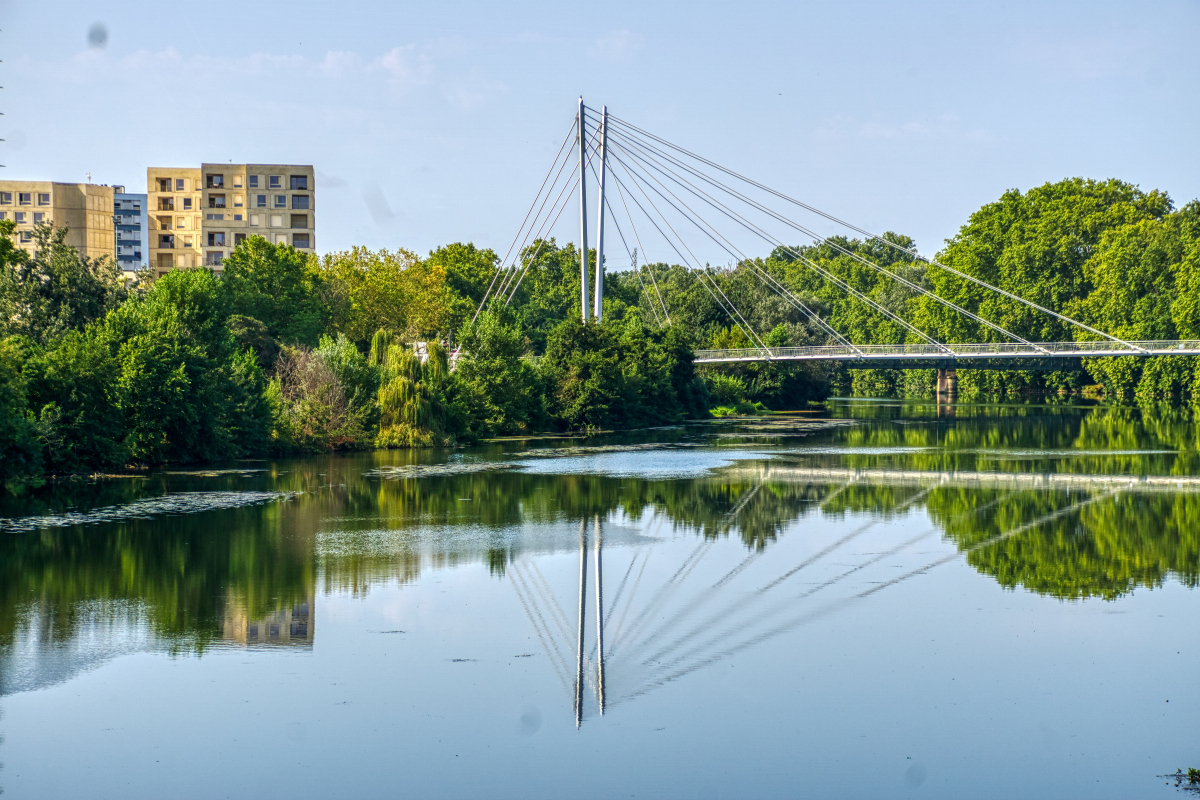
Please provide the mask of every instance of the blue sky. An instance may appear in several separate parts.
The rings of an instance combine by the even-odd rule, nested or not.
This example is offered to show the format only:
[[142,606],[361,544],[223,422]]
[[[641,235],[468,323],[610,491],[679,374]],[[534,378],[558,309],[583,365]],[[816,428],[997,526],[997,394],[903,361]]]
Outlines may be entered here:
[[[144,190],[145,168],[219,161],[315,164],[318,176],[320,250],[362,245],[425,251],[459,239],[505,251],[573,116],[578,95],[664,137],[869,229],[906,232],[930,255],[981,205],[1011,188],[1024,189],[1068,176],[1115,177],[1168,192],[1178,205],[1200,195],[1200,48],[1200,2],[1089,3],[519,3],[291,2],[115,3],[4,0],[0,5],[1,172],[8,178],[117,183]],[[104,48],[88,47],[88,29],[99,21],[109,32]],[[565,241],[578,237],[566,214],[556,233]]]

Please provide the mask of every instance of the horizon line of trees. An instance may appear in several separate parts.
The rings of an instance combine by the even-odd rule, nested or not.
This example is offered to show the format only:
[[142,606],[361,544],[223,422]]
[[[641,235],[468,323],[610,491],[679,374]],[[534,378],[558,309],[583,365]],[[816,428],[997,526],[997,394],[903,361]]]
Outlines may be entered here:
[[[86,259],[65,242],[66,230],[40,225],[33,256],[14,246],[12,221],[0,221],[0,480],[14,491],[51,473],[347,448],[432,446],[535,431],[632,427],[706,416],[710,409],[795,408],[839,390],[861,394],[931,390],[931,370],[844,370],[820,364],[754,364],[697,370],[691,361],[694,348],[749,346],[744,329],[732,323],[695,270],[661,263],[606,275],[603,323],[585,325],[578,315],[579,255],[574,244],[540,240],[523,253],[527,271],[508,303],[492,302],[471,322],[499,267],[495,252],[461,242],[437,248],[424,258],[410,251],[357,248],[316,257],[251,236],[226,259],[220,277],[201,269],[176,272],[127,289],[112,259]],[[1200,338],[1200,202],[1176,210],[1167,195],[1118,181],[1071,179],[1021,192],[1013,190],[976,212],[938,255],[938,261],[1125,339]],[[757,272],[769,272],[848,339],[863,344],[909,342],[915,334],[828,283],[796,256],[803,254],[941,342],[996,341],[1001,336],[854,259],[859,255],[1030,340],[1050,341],[1095,336],[910,256],[911,238],[889,232],[889,242],[840,239],[788,248],[708,274],[769,346],[824,344],[827,336],[795,306],[765,287]],[[1085,359],[1076,371],[1044,372],[959,372],[962,392],[1046,392],[1100,383],[1111,397],[1197,396],[1200,391],[1194,357]],[[427,357],[418,358],[413,343],[428,342]],[[448,350],[460,350],[453,370]]]

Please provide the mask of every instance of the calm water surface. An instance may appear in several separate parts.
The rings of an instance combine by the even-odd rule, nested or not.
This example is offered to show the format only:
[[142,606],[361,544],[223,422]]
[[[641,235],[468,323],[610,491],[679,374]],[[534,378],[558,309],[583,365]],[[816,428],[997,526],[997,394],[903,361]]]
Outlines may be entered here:
[[1187,411],[1041,405],[957,406],[858,401],[832,404],[828,413],[650,431],[631,437],[531,440],[442,453],[387,452],[230,465],[65,483],[0,507],[0,787],[12,798],[422,797],[1166,797],[1177,793],[1157,775],[1200,764],[1200,594],[1200,429]]

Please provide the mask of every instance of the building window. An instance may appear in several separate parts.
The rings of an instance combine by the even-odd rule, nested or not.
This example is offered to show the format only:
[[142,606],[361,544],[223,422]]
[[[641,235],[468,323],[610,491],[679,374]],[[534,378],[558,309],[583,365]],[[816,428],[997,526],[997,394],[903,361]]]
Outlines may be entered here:
[[41,212],[33,212],[33,224],[41,224],[44,220],[45,214]]
[[192,198],[188,197],[182,199],[182,210],[192,210]]
[[208,207],[211,208],[226,208],[226,199],[224,195],[210,194],[208,200],[209,200]]
[[207,176],[206,188],[224,188],[223,175],[219,174],[208,174]]
[[306,232],[304,233],[299,233],[293,234],[293,246],[297,248],[303,248],[307,249],[310,248],[310,234]]
[[206,266],[217,266],[221,265],[223,258],[223,253],[219,251],[207,251],[205,263]]
[[174,198],[170,197],[160,197],[158,200],[158,210],[163,211],[174,211]]
[[191,248],[193,245],[193,238],[190,234],[183,237],[183,244],[184,248]]
[[167,178],[161,178],[157,179],[158,191],[161,192],[171,192],[171,179]]
[[260,226],[260,215],[254,214],[249,215],[249,226],[256,227]]
[[215,214],[211,213],[206,215],[206,219],[212,221],[223,221],[224,217],[224,214]]
[[233,179],[233,186],[236,188],[241,188],[242,186],[243,180],[241,175],[235,175]]
[[233,220],[236,221],[242,221],[243,219],[243,215],[241,214],[234,214],[233,216]]
[[174,241],[175,237],[172,235],[159,235],[159,249],[174,249]]
[[50,205],[50,193],[38,193],[38,205],[43,206]]
[[288,235],[285,233],[279,233],[274,236],[276,246],[277,245],[286,245],[288,242]]
[[185,179],[177,178],[175,181],[175,191],[180,192],[185,191]]
[[255,206],[261,208],[267,207],[267,195],[260,194],[255,196]]
[[23,193],[18,193],[18,205],[31,205],[31,193],[25,193],[21,192]]
[[274,214],[270,216],[270,227],[283,227],[283,216],[281,215]]
[[243,207],[244,204],[242,195],[234,195],[234,207]]
[[157,220],[159,224],[159,228],[162,230],[168,230],[172,229],[172,217],[158,217]]
[[248,188],[259,188],[259,175],[248,175]]
[[32,232],[27,230],[20,232],[20,241],[24,243],[32,242]]
[[208,232],[208,247],[225,247],[225,232]]
[[7,218],[7,212],[0,212],[0,221],[8,219]]
[[287,208],[287,195],[274,195],[274,208]]
[[309,201],[310,199],[308,195],[292,195],[292,209],[310,209]]
[[19,224],[24,224],[26,220],[26,212],[14,212],[14,221]]
[[282,188],[282,176],[274,175],[269,176],[269,188],[273,189],[277,189]]
[[293,190],[308,190],[308,175],[292,175],[290,178],[290,188]]
[[176,219],[176,229],[187,229],[187,217],[180,217]]
[[0,192],[0,204],[8,205],[12,203],[12,192]]
[[299,228],[308,228],[308,216],[303,214],[292,214],[290,217],[290,227],[294,229]]
[[241,245],[247,239],[247,234],[243,233],[234,233],[234,246],[237,247]]

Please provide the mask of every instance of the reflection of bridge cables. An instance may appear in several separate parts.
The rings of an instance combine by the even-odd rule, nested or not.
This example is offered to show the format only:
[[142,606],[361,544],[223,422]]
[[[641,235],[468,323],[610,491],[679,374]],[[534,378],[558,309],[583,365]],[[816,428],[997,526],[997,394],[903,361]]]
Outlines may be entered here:
[[[747,596],[732,603],[708,617],[674,639],[663,652],[668,652],[703,634],[732,617],[747,609],[753,604],[762,599],[772,590],[805,569],[811,566],[882,522],[882,519],[873,519],[859,526],[802,561],[798,565]],[[643,650],[662,633],[673,630],[683,621],[698,611],[711,600],[718,596],[716,589],[723,582],[719,581],[666,621],[644,638],[641,644]],[[915,494],[896,507],[892,512],[899,512],[913,505],[928,495],[931,489],[926,489]]]
[[[947,348],[884,306],[857,289],[841,278],[820,266],[800,253],[795,254],[807,266],[844,291],[852,295],[877,312],[900,325],[928,343],[949,352]],[[707,235],[717,241],[705,228],[682,211],[656,189],[650,187],[676,209],[678,213],[686,218],[699,228]],[[751,224],[747,226],[771,244],[777,243],[772,237]],[[614,153],[613,157],[628,173],[631,169]]]
[[649,146],[635,138],[621,136],[635,151],[620,149],[643,166],[664,175],[712,207],[766,239],[768,243],[777,245],[794,255],[800,255],[774,237],[767,236],[759,227],[663,165],[656,155],[706,182],[731,194],[756,209],[863,265],[940,304],[1002,335],[1043,352],[1044,349],[971,311],[941,297],[927,288],[865,258],[859,254],[789,219],[767,207],[737,192],[658,149]]
[[702,157],[617,117],[609,114],[608,121],[649,138],[675,151],[768,193],[866,237],[936,267],[1037,310],[1137,351],[1141,349],[1123,340],[1000,288],[980,279],[921,255],[914,248],[910,249],[858,227],[801,201],[795,199]]
[[611,657],[615,657],[624,646],[626,641],[635,640],[644,626],[649,622],[649,617],[667,600],[677,592],[683,581],[708,552],[715,540],[706,540],[700,544],[684,562],[670,579],[658,590],[647,605],[634,620],[627,636],[621,630],[610,635],[611,645]]
[[567,676],[567,665],[556,640],[530,593],[524,577],[520,572],[517,565],[514,561],[509,571],[514,578],[512,585],[516,594],[540,641],[564,689],[570,691]]
[[644,688],[624,698],[628,699],[708,665],[755,645],[833,612],[856,600],[862,599],[918,575],[927,573],[932,568],[957,560],[962,556],[993,545],[1043,524],[1065,516],[1091,504],[1107,498],[1121,491],[1125,487],[1118,487],[1112,490],[1050,513],[972,546],[963,551],[958,551],[898,577],[833,603],[821,609],[801,615],[716,653],[655,680]]
[[[701,271],[697,265],[695,273],[699,281],[713,298],[720,309],[731,317],[734,323],[746,336],[751,342],[757,342],[758,346],[766,350],[765,345],[756,335],[737,309],[730,304],[728,308],[704,280],[705,276],[711,281],[719,293],[720,289],[707,271]],[[654,219],[647,213],[635,196],[634,202],[647,217],[684,263],[691,264],[682,254],[671,239],[665,234]],[[637,186],[647,201],[675,236],[679,238],[670,224],[657,208],[641,186],[634,181],[635,186]],[[615,168],[612,173],[613,180],[616,185],[621,186],[623,182],[617,177]],[[698,265],[698,261],[693,254],[692,259]],[[681,238],[680,243],[687,249]]]

